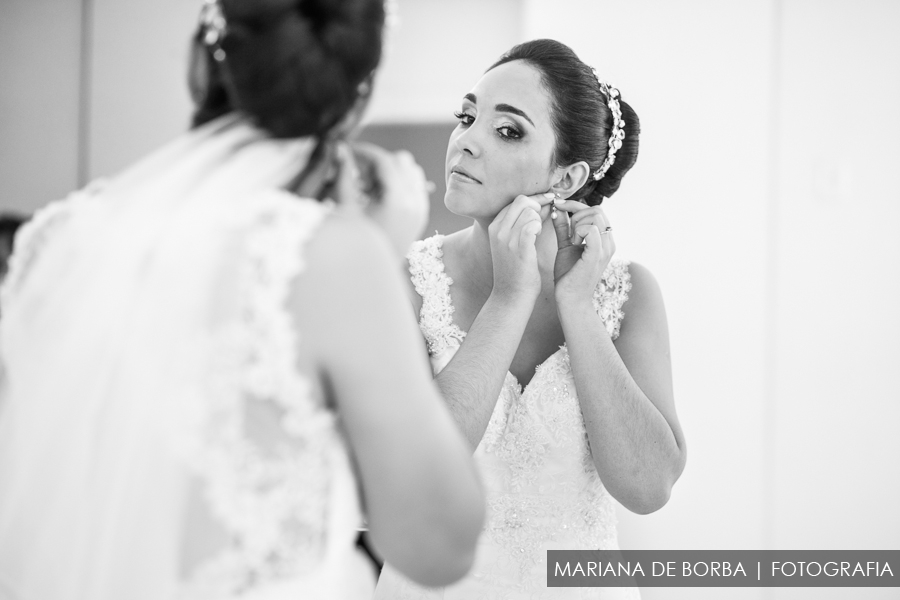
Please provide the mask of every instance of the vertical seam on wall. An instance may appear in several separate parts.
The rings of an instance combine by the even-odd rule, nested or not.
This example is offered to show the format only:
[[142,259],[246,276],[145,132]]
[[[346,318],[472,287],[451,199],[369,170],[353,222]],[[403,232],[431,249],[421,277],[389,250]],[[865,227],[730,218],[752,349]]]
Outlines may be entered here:
[[[768,167],[766,258],[765,317],[763,408],[763,482],[762,497],[763,549],[775,549],[776,522],[777,408],[777,379],[779,272],[778,274],[779,233],[780,146],[782,95],[781,91],[783,51],[783,0],[772,0],[772,41],[770,71]],[[772,598],[772,589],[766,589],[763,597]]]
[[92,36],[93,0],[82,0],[81,19],[81,36],[79,70],[78,115],[77,174],[77,185],[80,189],[87,184],[90,176],[90,136],[91,92]]

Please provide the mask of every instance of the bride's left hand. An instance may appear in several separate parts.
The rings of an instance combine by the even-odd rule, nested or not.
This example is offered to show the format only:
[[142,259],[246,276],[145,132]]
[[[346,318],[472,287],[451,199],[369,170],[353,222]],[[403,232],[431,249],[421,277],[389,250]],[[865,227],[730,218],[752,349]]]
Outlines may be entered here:
[[554,221],[558,247],[554,269],[555,295],[558,304],[591,299],[596,288],[615,251],[615,245],[608,219],[600,206],[589,206],[577,201],[566,200],[556,203],[557,217]]

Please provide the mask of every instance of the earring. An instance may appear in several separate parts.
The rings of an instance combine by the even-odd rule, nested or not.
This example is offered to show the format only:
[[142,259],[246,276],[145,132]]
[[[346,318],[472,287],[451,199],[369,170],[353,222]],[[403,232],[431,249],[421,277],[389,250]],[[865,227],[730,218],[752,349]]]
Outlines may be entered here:
[[560,199],[559,193],[554,192],[553,206],[551,210],[551,219],[555,219],[554,220],[558,218],[558,214],[556,206],[556,204]]

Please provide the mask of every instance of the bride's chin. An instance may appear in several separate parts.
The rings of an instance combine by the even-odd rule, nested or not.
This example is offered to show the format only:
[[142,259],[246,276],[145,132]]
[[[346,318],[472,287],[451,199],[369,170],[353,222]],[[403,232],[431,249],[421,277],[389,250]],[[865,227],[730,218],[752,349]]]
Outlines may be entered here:
[[444,202],[445,207],[451,212],[459,216],[473,219],[483,217],[482,212],[478,210],[479,206],[475,199],[454,189],[448,189],[445,195]]

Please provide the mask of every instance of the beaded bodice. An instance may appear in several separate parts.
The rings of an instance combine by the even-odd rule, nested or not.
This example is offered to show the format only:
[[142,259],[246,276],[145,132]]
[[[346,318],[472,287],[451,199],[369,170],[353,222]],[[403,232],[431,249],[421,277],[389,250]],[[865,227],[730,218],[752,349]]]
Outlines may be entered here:
[[[615,502],[604,487],[594,466],[565,344],[538,366],[529,384],[523,388],[512,373],[508,374],[484,435],[475,453],[485,485],[489,513],[481,543],[480,556],[493,555],[489,565],[479,560],[469,577],[489,582],[500,576],[498,570],[519,579],[521,589],[545,589],[546,549],[609,549],[617,547]],[[434,371],[439,372],[450,361],[466,335],[453,321],[453,308],[449,292],[452,279],[444,272],[441,236],[435,236],[415,244],[408,255],[412,280],[422,300],[419,325],[427,342]],[[610,264],[594,294],[594,306],[614,340],[618,335],[624,305],[631,287],[627,261],[617,260]]]

